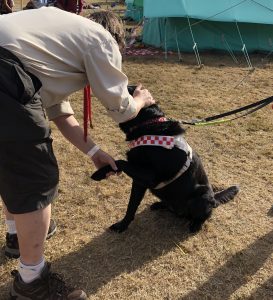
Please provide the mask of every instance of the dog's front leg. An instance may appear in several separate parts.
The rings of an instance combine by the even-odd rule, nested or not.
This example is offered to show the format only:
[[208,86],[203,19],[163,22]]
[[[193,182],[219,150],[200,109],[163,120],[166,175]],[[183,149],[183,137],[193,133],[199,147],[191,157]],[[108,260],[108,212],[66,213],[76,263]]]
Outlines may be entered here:
[[135,181],[133,181],[132,186],[131,193],[126,213],[124,218],[120,221],[110,226],[110,229],[119,233],[125,231],[128,227],[132,220],[133,220],[138,207],[146,192],[147,188],[142,185],[141,185]]

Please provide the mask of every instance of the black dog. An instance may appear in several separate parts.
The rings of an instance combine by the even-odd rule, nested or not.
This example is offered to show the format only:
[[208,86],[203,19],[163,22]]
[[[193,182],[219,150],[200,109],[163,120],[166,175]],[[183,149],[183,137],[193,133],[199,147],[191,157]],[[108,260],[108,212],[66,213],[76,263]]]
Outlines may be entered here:
[[[140,111],[136,118],[120,124],[120,128],[126,135],[126,140],[131,148],[127,153],[127,161],[121,160],[116,161],[119,171],[123,171],[133,179],[130,199],[125,217],[117,223],[113,224],[110,228],[115,231],[120,232],[125,231],[134,218],[137,208],[142,200],[147,189],[149,190],[162,201],[152,204],[151,209],[154,210],[164,208],[168,209],[176,214],[189,220],[190,222],[189,228],[191,232],[196,232],[200,230],[204,222],[211,216],[212,210],[222,203],[225,203],[234,198],[240,189],[236,186],[232,186],[224,190],[218,192],[214,192],[197,153],[191,149],[182,136],[184,130],[178,121],[167,119],[157,104],[150,106]],[[91,177],[95,180],[100,180],[105,178],[106,174],[110,171],[110,167],[108,166],[95,172]],[[133,94],[133,90],[128,90]]]

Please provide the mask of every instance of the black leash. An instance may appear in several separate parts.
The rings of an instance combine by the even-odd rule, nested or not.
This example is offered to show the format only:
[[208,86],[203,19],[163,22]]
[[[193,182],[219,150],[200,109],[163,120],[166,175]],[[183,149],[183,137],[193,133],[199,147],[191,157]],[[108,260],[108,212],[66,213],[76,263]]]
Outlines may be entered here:
[[[273,96],[264,99],[256,102],[236,109],[220,114],[202,119],[197,119],[190,121],[179,121],[180,123],[188,125],[202,126],[211,125],[227,122],[231,121],[250,114],[256,111],[273,102]],[[238,116],[232,117],[234,118],[222,119],[224,117],[239,113],[245,111],[246,111]]]

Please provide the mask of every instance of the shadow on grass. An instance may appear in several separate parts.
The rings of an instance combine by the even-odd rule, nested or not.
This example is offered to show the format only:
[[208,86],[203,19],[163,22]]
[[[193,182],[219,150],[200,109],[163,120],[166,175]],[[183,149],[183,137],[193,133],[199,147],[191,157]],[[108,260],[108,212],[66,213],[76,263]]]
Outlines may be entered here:
[[0,247],[0,267],[1,269],[2,265],[6,264],[7,260],[7,259],[4,254],[5,250],[5,246],[3,245],[4,246]]
[[[187,223],[183,220],[174,217],[172,214],[165,211],[156,212],[152,212],[147,208],[136,216],[135,220],[126,232],[119,234],[109,231],[108,230],[93,239],[78,251],[70,253],[53,262],[53,270],[60,272],[72,283],[84,289],[88,295],[94,295],[100,288],[108,283],[115,278],[137,270],[172,250],[179,243],[191,237],[188,232]],[[218,269],[209,279],[195,290],[194,290],[178,300],[217,299],[230,299],[230,297],[235,291],[248,282],[252,275],[256,273],[263,265],[272,253],[273,231],[272,231],[260,238],[243,250],[230,257],[225,264]],[[273,299],[272,286],[273,278],[271,278],[256,290],[249,299]],[[8,285],[5,284],[0,287],[0,295],[8,295]],[[4,260],[1,255],[1,263],[4,264]]]
[[[253,275],[262,267],[265,262],[272,254],[273,235],[273,231],[272,231],[260,238],[243,250],[234,255],[221,267],[203,284],[196,289],[185,296],[179,299],[180,300],[213,299],[214,300],[219,299],[223,300],[230,299],[230,297],[235,291],[248,282],[252,275]],[[272,294],[272,289],[270,292],[271,297],[264,287],[268,286],[272,287],[272,283],[273,279],[271,278],[265,285],[256,291],[249,299],[273,299]]]
[[[265,282],[260,286],[259,286],[256,290],[248,299],[248,300],[265,299],[263,300],[269,299],[267,300],[273,299],[273,288],[272,290],[273,282],[273,277],[270,278],[270,279]],[[265,297],[266,294],[266,299]]]
[[[4,253],[4,250],[5,252],[4,246],[0,248],[0,299],[3,300],[7,300],[9,299],[9,295],[8,294],[12,278],[10,275],[10,280],[7,282],[3,282],[3,278],[2,277],[4,273],[8,272],[8,274],[10,273],[12,261],[13,262],[15,261],[7,259]],[[8,271],[7,270],[8,268]]]
[[185,221],[178,218],[174,218],[172,214],[167,212],[152,212],[147,208],[136,216],[128,230],[120,234],[108,230],[93,239],[77,252],[71,253],[52,263],[54,270],[61,271],[69,281],[81,287],[86,291],[88,295],[95,294],[97,290],[119,275],[132,272],[142,267],[146,264],[169,252],[173,248],[177,246],[175,244],[188,238],[189,236],[187,225]]

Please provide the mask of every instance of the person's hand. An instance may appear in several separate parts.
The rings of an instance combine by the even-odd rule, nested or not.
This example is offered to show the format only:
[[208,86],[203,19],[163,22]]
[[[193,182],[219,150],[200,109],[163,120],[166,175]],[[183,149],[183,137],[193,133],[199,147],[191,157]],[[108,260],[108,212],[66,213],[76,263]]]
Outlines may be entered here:
[[[99,169],[107,165],[109,165],[113,168],[112,169],[116,171],[118,169],[113,158],[108,154],[102,150],[100,149],[93,155],[92,160],[96,168]],[[106,175],[108,177],[112,175],[119,174],[120,173],[110,172]]]
[[133,94],[133,97],[135,101],[136,101],[139,106],[139,110],[142,108],[147,107],[155,103],[155,100],[151,94],[147,89],[142,89],[142,85],[140,83],[136,88]]

